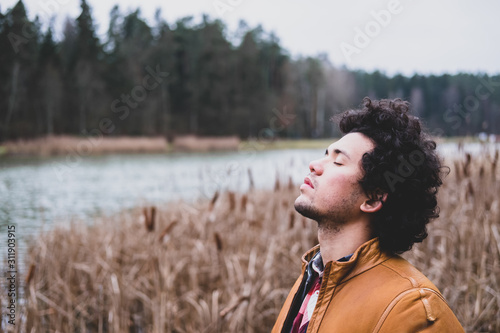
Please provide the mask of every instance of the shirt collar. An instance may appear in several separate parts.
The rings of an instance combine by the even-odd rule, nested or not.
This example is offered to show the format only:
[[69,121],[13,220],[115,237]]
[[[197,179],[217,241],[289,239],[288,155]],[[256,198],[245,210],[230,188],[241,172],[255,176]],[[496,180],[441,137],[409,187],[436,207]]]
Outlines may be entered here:
[[311,261],[311,266],[314,271],[321,277],[323,275],[324,267],[323,261],[322,258],[320,251],[318,251],[314,256]]
[[[324,265],[320,251],[318,251],[313,257],[311,260],[311,266],[313,270],[317,273],[318,273],[319,277],[322,277],[324,270]],[[337,260],[339,262],[347,262],[354,255],[352,254],[345,256]]]

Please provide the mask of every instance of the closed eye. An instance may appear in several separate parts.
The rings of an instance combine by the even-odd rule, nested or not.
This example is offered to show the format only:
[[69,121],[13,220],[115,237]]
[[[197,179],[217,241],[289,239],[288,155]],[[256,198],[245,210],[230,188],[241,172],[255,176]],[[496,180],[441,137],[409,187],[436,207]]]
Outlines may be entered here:
[[335,165],[342,166],[342,164],[337,162],[334,162]]

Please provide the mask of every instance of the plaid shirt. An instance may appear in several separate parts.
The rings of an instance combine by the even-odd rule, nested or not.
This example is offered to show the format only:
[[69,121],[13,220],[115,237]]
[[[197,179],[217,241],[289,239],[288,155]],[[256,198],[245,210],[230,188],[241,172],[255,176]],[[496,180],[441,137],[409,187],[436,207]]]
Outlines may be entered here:
[[[291,327],[288,332],[293,333],[304,333],[307,331],[308,325],[313,313],[318,298],[322,280],[324,268],[323,259],[322,261],[321,253],[318,251],[308,264],[302,283],[292,303],[288,317],[292,318],[293,314],[296,313]],[[348,261],[352,256],[352,254],[339,259],[338,261],[343,262]],[[286,328],[288,325],[283,326],[283,332],[286,332]]]

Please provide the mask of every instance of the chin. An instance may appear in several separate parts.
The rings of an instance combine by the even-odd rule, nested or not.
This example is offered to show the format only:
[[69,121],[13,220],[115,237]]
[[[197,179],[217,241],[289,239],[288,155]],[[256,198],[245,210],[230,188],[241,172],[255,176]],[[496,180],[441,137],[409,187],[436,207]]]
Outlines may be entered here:
[[304,198],[303,199],[302,195],[295,200],[294,207],[297,212],[306,217],[310,217],[311,213],[313,210],[310,203]]
[[313,204],[310,198],[307,197],[302,194],[295,200],[294,206],[295,210],[303,216],[310,219],[317,221],[321,220],[323,216],[323,215]]

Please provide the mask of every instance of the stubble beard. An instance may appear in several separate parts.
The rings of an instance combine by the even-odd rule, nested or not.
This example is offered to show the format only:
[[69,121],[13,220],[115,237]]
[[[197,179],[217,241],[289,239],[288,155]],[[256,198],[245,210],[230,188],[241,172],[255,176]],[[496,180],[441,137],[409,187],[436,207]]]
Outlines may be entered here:
[[318,228],[320,232],[329,232],[338,233],[342,228],[353,217],[353,213],[351,210],[358,198],[358,194],[354,192],[350,196],[341,199],[341,201],[336,207],[332,207],[325,212],[320,211],[314,204],[314,199],[309,202],[305,202],[296,200],[294,204],[296,211],[305,217],[314,220],[318,223]]

